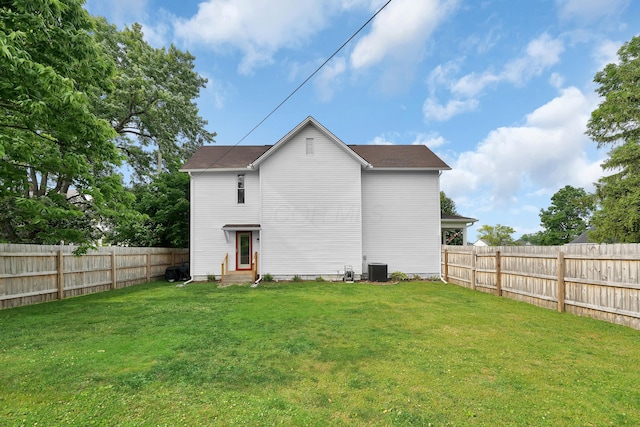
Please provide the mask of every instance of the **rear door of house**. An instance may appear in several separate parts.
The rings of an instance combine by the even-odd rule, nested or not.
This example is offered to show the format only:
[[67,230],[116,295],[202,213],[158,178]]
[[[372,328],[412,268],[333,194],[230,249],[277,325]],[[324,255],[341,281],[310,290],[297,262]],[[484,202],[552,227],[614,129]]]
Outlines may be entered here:
[[250,270],[252,266],[251,261],[251,249],[252,231],[236,231],[236,270]]

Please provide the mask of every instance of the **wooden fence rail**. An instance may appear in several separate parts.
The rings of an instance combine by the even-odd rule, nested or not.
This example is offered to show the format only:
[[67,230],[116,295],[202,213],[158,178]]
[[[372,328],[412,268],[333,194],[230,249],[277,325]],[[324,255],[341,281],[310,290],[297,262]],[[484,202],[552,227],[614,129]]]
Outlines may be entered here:
[[445,280],[450,283],[560,311],[565,311],[578,315],[590,317],[640,329],[640,244],[624,244],[602,245],[585,244],[543,247],[531,246],[480,247],[470,246],[442,246],[442,273]]
[[0,309],[32,304],[125,287],[146,282],[163,277],[166,267],[181,264],[189,260],[189,249],[103,247],[100,247],[81,256],[76,256],[72,253],[75,247],[64,246],[0,244]]

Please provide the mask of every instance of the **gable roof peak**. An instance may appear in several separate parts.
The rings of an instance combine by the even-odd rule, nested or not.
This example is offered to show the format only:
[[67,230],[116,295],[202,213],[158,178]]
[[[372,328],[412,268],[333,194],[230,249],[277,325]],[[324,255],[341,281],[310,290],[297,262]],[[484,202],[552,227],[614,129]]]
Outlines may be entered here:
[[327,137],[332,142],[348,154],[364,167],[372,167],[369,163],[325,127],[313,117],[310,115],[302,121],[285,135],[262,155],[249,165],[250,168],[255,169],[281,147],[291,140],[307,126],[312,125]]

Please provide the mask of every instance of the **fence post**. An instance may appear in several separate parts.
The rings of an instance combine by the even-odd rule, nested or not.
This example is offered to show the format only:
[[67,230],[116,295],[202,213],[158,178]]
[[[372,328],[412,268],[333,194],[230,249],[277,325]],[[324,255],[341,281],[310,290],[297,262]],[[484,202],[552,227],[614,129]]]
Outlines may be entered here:
[[476,262],[477,256],[476,251],[476,247],[474,246],[471,253],[471,275],[470,273],[471,288],[472,290],[476,290]]
[[565,274],[565,266],[564,253],[559,251],[557,259],[557,286],[558,304],[557,308],[558,312],[565,312],[565,282],[564,278]]
[[146,254],[146,281],[149,282],[151,281],[151,254],[147,253]]
[[501,270],[501,258],[500,251],[496,251],[496,288],[497,294],[498,296],[502,296]]
[[444,281],[448,283],[449,282],[448,271],[448,251],[446,248],[444,251]]
[[64,299],[64,260],[63,256],[64,256],[62,249],[60,248],[57,254],[57,281],[58,299]]
[[111,289],[113,290],[117,288],[117,281],[116,260],[116,252],[115,248],[114,248],[111,253],[111,279],[112,277]]

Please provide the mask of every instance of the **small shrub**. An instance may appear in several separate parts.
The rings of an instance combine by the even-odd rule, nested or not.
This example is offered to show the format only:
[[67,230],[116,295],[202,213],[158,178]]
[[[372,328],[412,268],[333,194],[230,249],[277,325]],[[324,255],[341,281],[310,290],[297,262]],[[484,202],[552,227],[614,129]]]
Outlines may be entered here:
[[295,282],[301,282],[303,281],[301,277],[297,274],[293,276],[292,281]]
[[263,281],[268,282],[273,282],[274,280],[273,276],[270,274],[268,273],[264,275],[263,280]]
[[412,278],[413,281],[421,281],[422,279],[422,277],[420,275],[414,274]]
[[429,281],[434,282],[438,282],[442,281],[440,277],[438,276],[432,276],[428,278]]
[[321,276],[319,276],[315,278],[315,281],[318,282],[325,282],[325,279]]
[[408,276],[404,273],[399,271],[394,271],[396,272],[391,273],[390,277],[392,281],[405,281],[409,280]]
[[207,274],[207,281],[210,282],[215,282],[216,280],[216,276],[213,274]]

